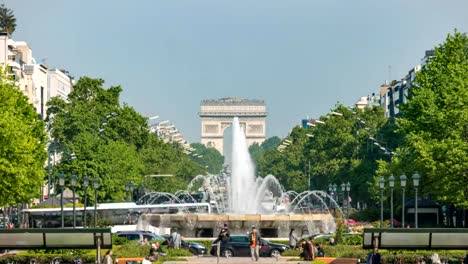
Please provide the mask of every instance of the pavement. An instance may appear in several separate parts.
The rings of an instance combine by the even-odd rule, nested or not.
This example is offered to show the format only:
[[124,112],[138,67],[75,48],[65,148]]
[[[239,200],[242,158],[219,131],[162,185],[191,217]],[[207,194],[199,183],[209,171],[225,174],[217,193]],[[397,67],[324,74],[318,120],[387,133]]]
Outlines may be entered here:
[[[207,256],[198,257],[194,256],[195,257],[190,257],[185,261],[167,261],[163,263],[168,264],[180,264],[184,263],[197,264],[214,264],[218,263],[222,264],[226,263],[227,264],[242,264],[246,263],[250,264],[255,263],[260,263],[283,264],[294,264],[298,263],[303,264],[310,264],[310,261],[289,261],[293,258],[289,257],[279,257],[278,259],[274,258],[264,257],[259,258],[259,261],[252,261],[250,257],[229,257],[231,258],[219,257],[219,263],[217,257]],[[294,257],[295,259],[298,257]]]

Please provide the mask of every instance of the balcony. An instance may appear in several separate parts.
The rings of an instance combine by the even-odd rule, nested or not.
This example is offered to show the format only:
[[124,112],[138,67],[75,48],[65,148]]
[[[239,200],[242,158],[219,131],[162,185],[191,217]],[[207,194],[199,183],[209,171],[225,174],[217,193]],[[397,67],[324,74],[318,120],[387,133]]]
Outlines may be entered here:
[[28,75],[32,75],[34,72],[34,65],[32,64],[26,64],[22,67],[24,67],[23,70],[24,73]]

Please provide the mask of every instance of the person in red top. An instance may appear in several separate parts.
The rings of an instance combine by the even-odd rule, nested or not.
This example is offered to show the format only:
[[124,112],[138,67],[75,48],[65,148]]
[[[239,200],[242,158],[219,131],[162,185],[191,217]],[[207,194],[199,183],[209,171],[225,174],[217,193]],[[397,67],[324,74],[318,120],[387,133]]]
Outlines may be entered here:
[[255,227],[252,227],[252,231],[249,235],[250,245],[251,256],[252,260],[254,260],[258,261],[259,257],[259,251],[261,244],[261,240],[260,236],[257,231]]

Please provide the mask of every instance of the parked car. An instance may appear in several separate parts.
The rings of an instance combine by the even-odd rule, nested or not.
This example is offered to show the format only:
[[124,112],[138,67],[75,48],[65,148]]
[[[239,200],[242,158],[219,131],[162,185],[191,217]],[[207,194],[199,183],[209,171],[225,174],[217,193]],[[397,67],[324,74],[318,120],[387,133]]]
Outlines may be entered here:
[[150,232],[144,231],[120,231],[116,233],[117,236],[125,238],[128,240],[136,240],[141,241],[145,238],[147,238],[148,241],[152,241],[156,240],[160,241],[164,241],[164,238],[161,236]]
[[[203,255],[207,253],[207,248],[201,244],[200,243],[192,242],[188,242],[184,240],[181,240],[181,248],[189,250],[193,255]],[[164,241],[162,244],[163,245],[168,245],[168,241],[170,237],[169,233],[165,235],[163,235]]]
[[[220,255],[225,257],[238,256],[250,256],[250,246],[249,237],[246,235],[231,235],[227,241],[221,244]],[[261,238],[260,256],[267,257],[276,257],[281,255],[285,251],[291,249],[287,246],[282,244],[275,244]],[[217,244],[212,244],[210,254],[216,257],[217,253]]]

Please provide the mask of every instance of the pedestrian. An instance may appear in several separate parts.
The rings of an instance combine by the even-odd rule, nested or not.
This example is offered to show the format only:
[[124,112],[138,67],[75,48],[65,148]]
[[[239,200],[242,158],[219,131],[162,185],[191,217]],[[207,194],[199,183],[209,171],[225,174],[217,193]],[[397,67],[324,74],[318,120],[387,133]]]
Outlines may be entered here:
[[104,258],[103,264],[113,264],[112,254],[112,250],[108,250],[105,255]]
[[297,240],[298,240],[296,236],[294,234],[294,229],[291,229],[289,235],[289,242],[291,249],[296,249],[297,244]]
[[259,251],[261,244],[261,238],[256,229],[254,225],[252,228],[252,232],[249,234],[250,248],[251,256],[252,260],[258,261],[259,257]]
[[223,241],[223,243],[227,241],[230,235],[229,234],[228,224],[227,226],[226,222],[223,226],[222,230],[221,228],[219,235],[218,233],[218,238],[222,243]]
[[178,249],[180,248],[181,244],[181,239],[180,235],[177,231],[177,229],[174,229],[173,233],[171,235],[173,246],[173,248]]
[[321,243],[316,247],[317,257],[325,257],[325,253],[324,251],[323,244]]
[[303,243],[302,241],[302,246],[303,250],[300,256],[306,261],[312,261],[315,255],[315,250],[312,245],[310,241],[306,240]]
[[140,245],[149,245],[148,238],[146,237],[144,237],[143,240],[140,241]]
[[381,264],[381,256],[379,252],[378,253],[378,248],[374,248],[374,251],[368,254],[366,264]]

